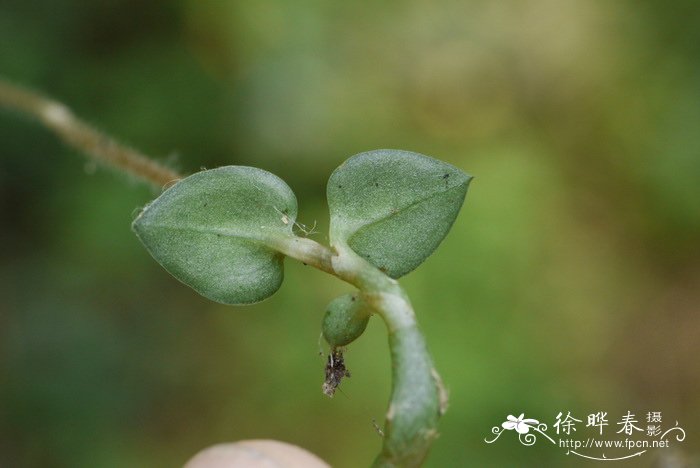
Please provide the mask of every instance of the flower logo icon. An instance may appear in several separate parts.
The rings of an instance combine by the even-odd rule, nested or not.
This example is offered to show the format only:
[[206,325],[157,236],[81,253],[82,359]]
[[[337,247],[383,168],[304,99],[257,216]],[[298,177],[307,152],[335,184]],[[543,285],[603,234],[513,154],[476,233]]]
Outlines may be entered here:
[[499,426],[493,426],[491,431],[495,436],[491,440],[483,439],[487,443],[494,443],[504,432],[514,430],[518,433],[518,439],[520,443],[526,446],[534,445],[538,437],[535,433],[543,436],[553,444],[557,444],[550,436],[546,434],[547,425],[535,419],[526,419],[523,412],[517,417],[510,415],[506,416],[506,421]]
[[507,421],[502,423],[502,427],[507,430],[511,430],[515,429],[519,434],[527,434],[529,431],[531,426],[535,426],[539,424],[539,421],[534,419],[524,419],[524,412],[517,417],[517,418],[512,415],[507,415]]

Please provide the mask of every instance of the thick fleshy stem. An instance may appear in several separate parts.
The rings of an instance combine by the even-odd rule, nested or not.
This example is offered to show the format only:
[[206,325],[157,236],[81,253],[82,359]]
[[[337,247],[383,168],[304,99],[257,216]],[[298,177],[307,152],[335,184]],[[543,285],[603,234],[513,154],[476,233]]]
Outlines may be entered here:
[[286,254],[333,274],[357,287],[362,297],[384,321],[387,326],[392,363],[392,393],[386,416],[383,449],[374,462],[374,467],[415,467],[421,465],[438,433],[437,424],[447,405],[447,396],[439,376],[433,365],[423,337],[418,328],[412,307],[406,295],[397,282],[357,255],[346,245],[335,245],[332,252],[309,239],[290,241],[285,250]]
[[12,84],[0,78],[0,106],[17,111],[34,118],[57,134],[66,144],[80,151],[96,161],[131,175],[160,189],[182,178],[180,174],[133,149],[118,142],[92,127],[74,115],[68,107],[58,102],[45,97],[37,93]]
[[392,393],[386,419],[384,431],[385,437],[382,451],[375,461],[376,467],[394,467],[419,466],[424,459],[432,443],[437,436],[437,424],[441,411],[439,383],[423,337],[414,320],[409,324],[405,316],[413,315],[410,305],[401,298],[383,296],[375,306],[389,328],[389,344],[392,361]]

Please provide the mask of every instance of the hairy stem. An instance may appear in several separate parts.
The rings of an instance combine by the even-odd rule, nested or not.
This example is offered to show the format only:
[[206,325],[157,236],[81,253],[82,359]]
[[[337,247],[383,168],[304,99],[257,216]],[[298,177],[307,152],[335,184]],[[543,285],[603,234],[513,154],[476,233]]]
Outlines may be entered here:
[[22,113],[34,118],[57,134],[66,144],[84,153],[91,158],[113,168],[131,175],[160,189],[169,184],[182,178],[180,174],[133,149],[119,143],[89,125],[75,116],[67,106],[26,89],[13,85],[0,78],[0,107],[5,107]]

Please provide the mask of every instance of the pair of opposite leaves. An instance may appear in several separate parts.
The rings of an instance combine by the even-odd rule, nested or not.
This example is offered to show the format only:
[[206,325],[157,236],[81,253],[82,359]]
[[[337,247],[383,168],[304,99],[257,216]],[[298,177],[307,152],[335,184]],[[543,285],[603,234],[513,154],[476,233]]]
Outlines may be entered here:
[[[294,237],[293,227],[297,214],[297,199],[283,180],[264,170],[241,166],[226,166],[196,173],[178,182],[145,208],[133,223],[135,233],[153,257],[172,275],[207,298],[224,304],[248,304],[266,299],[281,287],[284,255],[273,247]],[[396,150],[377,150],[353,156],[333,172],[328,183],[327,194],[331,217],[330,237],[333,244],[345,244],[394,279],[412,271],[434,251],[450,229],[463,202],[471,177],[449,164],[416,153]]]

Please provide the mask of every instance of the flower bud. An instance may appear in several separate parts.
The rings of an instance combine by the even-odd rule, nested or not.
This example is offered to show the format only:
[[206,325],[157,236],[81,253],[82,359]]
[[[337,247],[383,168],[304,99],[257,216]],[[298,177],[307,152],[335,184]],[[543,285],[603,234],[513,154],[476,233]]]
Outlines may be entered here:
[[339,347],[348,345],[356,339],[364,332],[372,312],[370,306],[364,301],[363,301],[358,293],[354,293],[341,296],[332,301],[328,306],[322,324],[322,332],[325,339],[331,347]]

